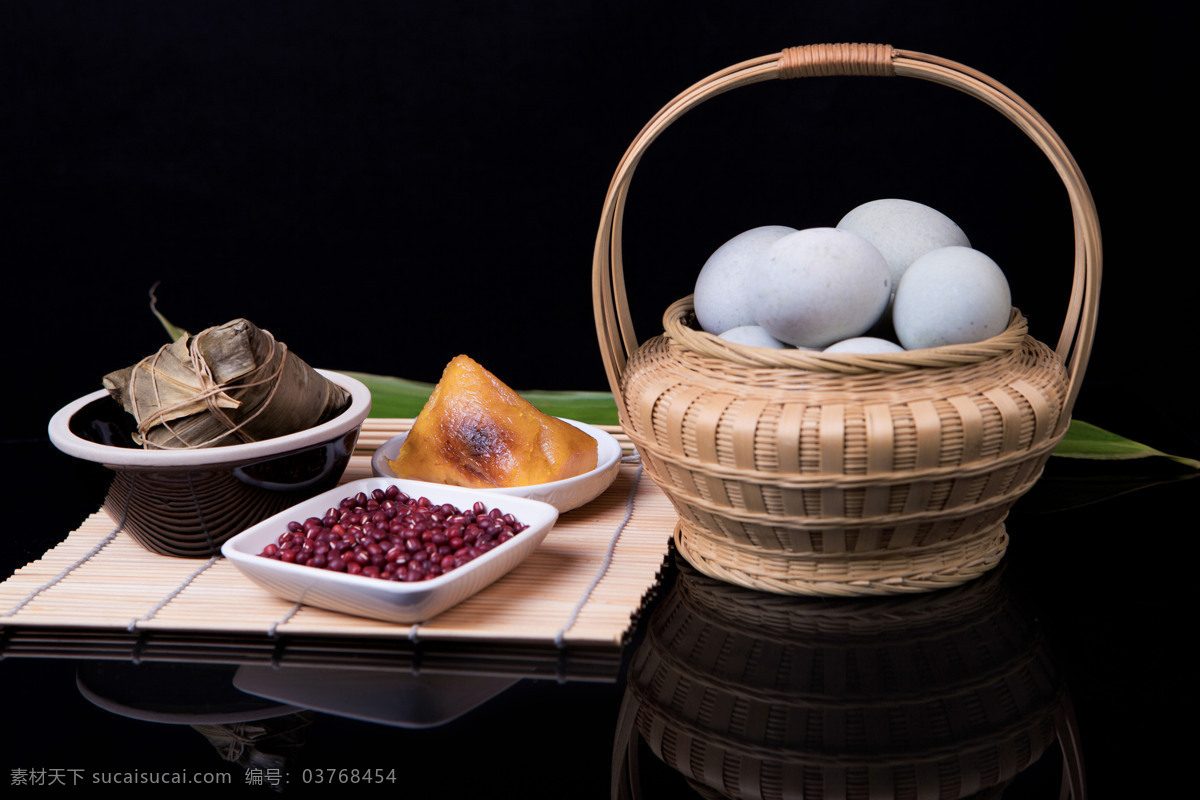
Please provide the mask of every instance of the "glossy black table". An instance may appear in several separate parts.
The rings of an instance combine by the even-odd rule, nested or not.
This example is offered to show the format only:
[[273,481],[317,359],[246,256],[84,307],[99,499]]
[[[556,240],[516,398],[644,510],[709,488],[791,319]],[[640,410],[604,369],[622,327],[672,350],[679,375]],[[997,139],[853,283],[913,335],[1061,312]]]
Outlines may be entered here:
[[[104,781],[141,781],[124,789],[162,791],[150,780],[217,780],[240,794],[420,791],[446,797],[734,797],[707,784],[788,785],[845,797],[874,786],[882,797],[957,780],[979,797],[1058,797],[1064,785],[1095,797],[1162,791],[1179,777],[1163,767],[1188,687],[1184,616],[1191,600],[1184,543],[1194,530],[1195,471],[1164,459],[1112,463],[1055,459],[1008,519],[1011,547],[1000,569],[966,586],[929,595],[846,601],[779,598],[719,584],[672,559],[626,647],[595,655],[587,675],[562,673],[551,661],[428,660],[377,652],[356,660],[343,654],[222,659],[214,643],[198,643],[195,655],[173,661],[125,650],[27,658],[0,632],[9,739],[4,755],[6,796],[38,796],[72,783],[82,792]],[[39,556],[96,505],[104,487],[75,481],[88,475],[40,441],[5,445],[31,468],[9,479],[39,512],[11,519],[3,575]],[[47,474],[71,489],[53,496],[45,487]],[[1093,403],[1096,423],[1120,423]],[[1163,449],[1190,454],[1187,438]]]

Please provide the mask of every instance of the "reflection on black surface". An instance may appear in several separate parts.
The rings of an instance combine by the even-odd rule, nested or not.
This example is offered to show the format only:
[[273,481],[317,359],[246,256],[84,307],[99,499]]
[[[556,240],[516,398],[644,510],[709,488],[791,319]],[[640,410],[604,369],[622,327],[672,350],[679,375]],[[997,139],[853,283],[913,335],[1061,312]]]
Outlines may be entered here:
[[647,797],[653,759],[638,757],[646,749],[704,798],[978,798],[1002,796],[1027,774],[1037,775],[1061,753],[1062,776],[1035,795],[1025,786],[1015,796],[1083,796],[1082,771],[1068,698],[1033,616],[1014,599],[1001,569],[962,587],[928,595],[872,600],[824,600],[768,595],[714,581],[678,559],[679,579],[648,621],[645,638],[632,655],[614,751],[614,797]]
[[119,715],[150,722],[203,726],[212,733],[214,724],[227,733],[214,733],[214,738],[224,740],[235,725],[239,731],[255,729],[294,729],[295,724],[262,725],[263,720],[304,717],[315,711],[359,721],[413,729],[438,727],[466,714],[515,685],[521,678],[511,675],[416,672],[387,669],[308,664],[291,666],[244,664],[81,662],[77,669],[77,687],[92,704]]
[[[381,791],[455,798],[515,796],[567,798],[603,796],[607,791],[607,764],[619,695],[613,682],[530,680],[507,674],[348,667],[345,661],[333,668],[311,662],[278,666],[144,661],[88,662],[72,665],[86,709],[72,719],[94,717],[90,731],[77,737],[88,749],[89,759],[80,782],[110,771],[226,775],[229,791],[337,794]],[[260,691],[314,702],[312,708],[255,694]],[[389,712],[401,709],[412,724],[396,724]],[[31,756],[18,756],[16,764],[38,766]],[[68,766],[84,766],[76,755]]]
[[352,719],[405,728],[429,728],[446,724],[480,706],[518,682],[519,678],[510,676],[423,673],[415,674],[389,670],[354,668],[242,665],[232,679],[235,686],[248,693]]
[[1050,470],[1038,481],[1022,501],[1020,508],[1023,513],[1045,514],[1065,512],[1108,501],[1120,496],[1160,486],[1200,479],[1200,470],[1167,458],[1158,457],[1116,461],[1073,459],[1057,459]]
[[293,713],[297,708],[240,691],[232,682],[237,667],[221,664],[199,664],[156,662],[121,662],[80,660],[76,668],[76,684],[82,695],[96,706],[120,715],[145,721],[170,723],[223,722],[258,720]]
[[84,662],[78,664],[76,678],[78,689],[92,703],[112,713],[140,720],[165,724],[188,725],[198,732],[217,752],[223,760],[247,770],[259,770],[264,776],[285,775],[304,745],[305,731],[314,718],[311,712],[237,690],[232,681],[236,668],[224,665],[166,663]]
[[255,722],[244,722],[217,724],[196,724],[192,727],[207,739],[224,761],[238,765],[247,771],[258,770],[265,785],[276,785],[290,770],[290,766],[296,762],[305,743],[305,730],[313,720],[310,712],[297,712],[289,715]]

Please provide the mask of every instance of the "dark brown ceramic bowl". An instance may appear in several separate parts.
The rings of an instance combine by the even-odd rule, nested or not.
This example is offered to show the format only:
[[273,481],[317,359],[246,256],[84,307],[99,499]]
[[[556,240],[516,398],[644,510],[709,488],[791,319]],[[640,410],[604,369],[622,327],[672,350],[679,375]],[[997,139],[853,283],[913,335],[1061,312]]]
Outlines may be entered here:
[[265,518],[335,486],[343,474],[371,404],[370,392],[363,383],[339,373],[317,370],[351,394],[351,403],[341,414],[320,425],[295,433],[258,442],[190,450],[145,450],[132,445],[133,419],[102,389],[71,402],[56,413],[49,423],[49,436],[57,448],[71,456],[104,465],[115,474],[102,508],[146,549],[165,555],[185,557],[216,557],[224,541]]

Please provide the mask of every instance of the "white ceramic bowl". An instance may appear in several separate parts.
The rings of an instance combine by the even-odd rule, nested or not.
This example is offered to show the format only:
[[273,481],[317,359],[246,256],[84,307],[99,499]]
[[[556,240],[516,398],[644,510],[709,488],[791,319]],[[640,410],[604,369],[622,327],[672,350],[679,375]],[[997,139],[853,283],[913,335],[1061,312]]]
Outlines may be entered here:
[[[622,453],[620,444],[614,437],[601,429],[578,421],[559,418],[590,435],[597,443],[597,467],[591,471],[568,479],[533,485],[503,488],[475,489],[483,498],[498,496],[520,497],[538,500],[552,504],[562,513],[575,509],[595,499],[611,485],[618,473]],[[404,433],[390,439],[377,449],[372,458],[373,473],[378,477],[395,478],[395,473],[388,462],[396,458],[408,433]]]
[[217,554],[222,543],[251,525],[306,498],[336,486],[348,464],[363,423],[371,408],[371,391],[358,380],[336,372],[316,370],[349,393],[350,402],[340,414],[319,425],[290,434],[254,442],[188,450],[181,449],[147,450],[132,445],[130,438],[135,420],[102,388],[65,405],[50,420],[48,430],[51,441],[62,453],[107,467],[114,476],[103,505],[106,511],[135,539],[152,552],[179,557],[210,557]]
[[[224,543],[222,552],[242,573],[267,590],[284,599],[359,616],[409,624],[425,621],[475,594],[519,565],[544,539],[558,519],[558,510],[552,505],[523,497],[485,498],[476,490],[430,483],[377,477],[348,482],[266,519]],[[408,583],[384,580],[288,563],[259,555],[267,544],[277,541],[289,522],[324,516],[327,509],[338,506],[343,498],[394,485],[415,499],[423,496],[437,504],[449,503],[468,510],[480,499],[490,508],[497,507],[528,526],[515,537],[458,568],[432,579]]]

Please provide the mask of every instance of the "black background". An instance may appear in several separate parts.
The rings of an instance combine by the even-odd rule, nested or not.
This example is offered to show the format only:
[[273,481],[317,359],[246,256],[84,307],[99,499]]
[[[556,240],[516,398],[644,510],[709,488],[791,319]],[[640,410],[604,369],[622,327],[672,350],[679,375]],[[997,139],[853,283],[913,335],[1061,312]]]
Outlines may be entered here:
[[[1135,13],[1096,3],[654,2],[329,3],[219,2],[9,2],[0,6],[0,184],[5,207],[0,263],[5,267],[5,435],[37,438],[54,408],[98,386],[100,377],[157,349],[166,336],[149,310],[148,291],[157,280],[160,311],[193,332],[242,315],[268,329],[314,365],[435,381],[449,358],[467,352],[516,388],[607,389],[591,312],[591,257],[604,195],[618,161],[642,125],[678,91],[722,67],[794,44],[875,40],[960,61],[1003,82],[1037,108],[1071,148],[1095,195],[1106,249],[1101,320],[1090,380],[1127,386],[1178,411],[1174,432],[1195,437],[1196,427],[1175,397],[1188,377],[1190,317],[1198,284],[1191,260],[1191,205],[1177,193],[1189,180],[1192,153],[1181,122],[1190,77],[1181,18],[1168,3],[1141,3]],[[638,168],[627,214],[626,270],[640,336],[654,335],[666,304],[687,292],[705,257],[728,237],[757,224],[830,225],[858,203],[886,195],[913,198],[945,211],[1008,272],[1015,297],[1040,339],[1056,340],[1071,268],[1072,230],[1064,189],[1041,152],[1001,116],[955,91],[913,80],[821,79],[757,85],[711,101],[669,129]],[[1142,408],[1131,408],[1115,427],[1137,434]]]
[[[0,5],[0,261],[3,277],[5,501],[13,509],[36,495],[37,518],[11,525],[1,575],[37,557],[99,504],[100,494],[72,494],[75,464],[50,446],[44,430],[53,411],[166,341],[147,296],[156,281],[160,311],[193,332],[241,316],[267,328],[313,365],[434,381],[454,354],[469,353],[516,389],[608,389],[591,311],[591,260],[603,198],[618,161],[643,124],[680,90],[720,68],[793,45],[829,41],[876,41],[961,61],[1005,83],[1037,109],[1068,144],[1088,180],[1099,211],[1105,255],[1099,334],[1075,416],[1173,452],[1200,455],[1194,404],[1196,269],[1191,135],[1182,122],[1195,90],[1180,4],[889,2],[213,2],[7,2]],[[759,85],[715,99],[667,130],[638,169],[626,215],[626,270],[639,334],[654,335],[664,306],[686,293],[706,256],[731,235],[760,224],[832,225],[851,207],[876,197],[906,197],[940,208],[1004,268],[1037,337],[1056,341],[1072,267],[1072,222],[1062,184],[1035,146],[996,113],[949,89],[908,80],[824,79]],[[1130,500],[1075,523],[1074,536],[1024,572],[1043,583],[1088,669],[1079,679],[1099,775],[1127,774],[1124,746],[1149,759],[1146,740],[1169,723],[1172,692],[1153,676],[1177,656],[1175,606],[1183,575],[1142,568],[1129,551],[1172,559],[1196,520],[1166,521],[1154,506]],[[1123,687],[1129,663],[1143,667],[1136,686]],[[1099,709],[1116,697],[1113,721]]]

